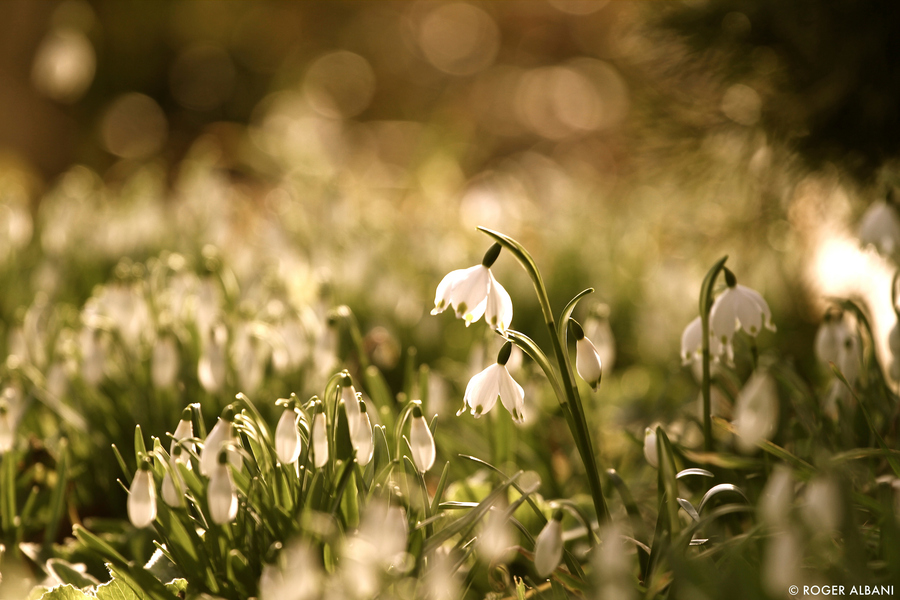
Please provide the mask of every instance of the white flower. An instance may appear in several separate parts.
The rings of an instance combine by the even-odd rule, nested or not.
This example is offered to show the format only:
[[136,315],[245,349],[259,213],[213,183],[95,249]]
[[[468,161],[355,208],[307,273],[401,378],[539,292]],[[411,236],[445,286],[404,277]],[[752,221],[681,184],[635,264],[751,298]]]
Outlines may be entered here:
[[151,378],[155,388],[170,388],[174,383],[178,374],[179,366],[179,355],[174,336],[170,335],[161,335],[156,341],[152,352],[151,363]]
[[434,438],[422,413],[420,406],[416,405],[413,409],[410,431],[410,437],[409,441],[415,465],[420,472],[424,473],[432,467],[435,461],[436,453]]
[[13,424],[8,405],[5,400],[0,400],[0,454],[4,453],[12,449],[15,441]]
[[161,487],[161,495],[166,504],[172,507],[179,507],[183,506],[186,486],[185,482],[178,468],[178,463],[182,461],[181,457],[184,453],[184,449],[180,446],[176,446],[170,460],[170,469],[165,473]]
[[224,524],[232,521],[237,514],[238,502],[234,483],[228,467],[228,455],[224,449],[218,455],[216,464],[211,473],[208,488],[208,506],[212,521],[217,524]]
[[373,457],[374,449],[373,433],[365,402],[359,399],[358,409],[360,410],[355,418],[356,425],[350,427],[352,445],[356,451],[357,462],[362,466],[367,465]]
[[358,397],[355,389],[352,384],[350,376],[345,374],[342,381],[341,394],[341,400],[344,406],[348,421],[348,427],[352,438],[359,421],[360,410]]
[[276,427],[275,438],[276,453],[280,462],[286,465],[292,464],[298,460],[301,450],[301,439],[297,425],[298,415],[291,404],[283,412]]
[[129,492],[129,497],[127,503],[127,510],[130,522],[136,527],[141,528],[149,526],[157,516],[156,492],[149,463],[143,462],[134,477]]
[[753,373],[739,394],[736,403],[734,425],[738,436],[736,441],[739,449],[746,454],[755,450],[758,443],[771,437],[777,426],[779,406],[776,383],[770,374],[758,371]]
[[[190,407],[186,407],[183,411],[181,418],[172,437],[173,437],[170,447],[170,457],[176,457],[176,448],[181,447],[189,451],[195,451],[195,445],[191,443],[182,444],[183,440],[188,440],[194,437],[191,411]],[[188,451],[183,453],[179,452],[177,455],[177,462],[185,464],[188,469],[192,468]]]
[[308,540],[295,540],[287,545],[277,558],[275,564],[264,564],[262,571],[259,586],[259,600],[310,600],[320,597],[323,573],[314,549]]
[[[235,446],[238,442],[233,433],[233,427],[234,411],[227,406],[222,415],[208,435],[200,454],[200,466],[201,474],[208,476],[213,470],[218,459],[219,452],[230,445]],[[228,448],[229,460],[234,467],[240,470],[243,462],[239,453],[233,448]]]
[[206,391],[213,393],[219,390],[224,384],[227,371],[227,359],[225,351],[225,347],[227,340],[227,330],[225,326],[220,324],[214,328],[210,329],[205,339],[205,343],[198,364],[198,379]]
[[858,234],[860,241],[864,246],[870,244],[874,245],[881,253],[890,255],[900,248],[900,218],[894,204],[881,200],[871,204],[862,217],[859,227]]
[[[471,378],[467,386],[464,398],[465,403],[471,410],[471,414],[477,418],[491,410],[499,396],[503,405],[511,414],[514,422],[521,424],[524,420],[524,389],[512,378],[507,369],[506,364],[511,353],[511,345],[508,341],[501,349],[498,356],[498,362],[488,367],[480,373]],[[458,414],[464,413],[465,407]]]
[[312,433],[312,437],[313,441],[312,446],[314,465],[317,468],[323,468],[327,463],[329,454],[326,417],[321,403],[317,403],[315,409],[315,415],[313,420]]
[[562,559],[564,548],[561,525],[562,513],[558,511],[544,527],[536,539],[534,558],[535,569],[540,577],[546,578],[558,567]]
[[435,304],[432,314],[439,314],[449,307],[454,309],[458,318],[464,318],[467,326],[484,316],[490,326],[504,334],[511,322],[513,314],[513,308],[510,296],[494,277],[490,269],[499,254],[501,248],[500,244],[494,244],[486,253],[482,264],[466,269],[455,270],[445,276],[436,289]]
[[814,352],[817,359],[825,365],[837,362],[841,344],[844,338],[849,334],[849,330],[842,316],[838,314],[827,313],[816,334],[814,345]]
[[645,458],[650,465],[655,468],[658,468],[657,434],[655,429],[648,426],[645,430],[645,434],[643,450]]
[[580,377],[592,387],[592,389],[596,390],[602,375],[602,365],[599,354],[592,342],[585,336],[582,328],[574,319],[570,319],[570,323],[576,339],[576,369]]
[[[681,342],[681,353],[683,365],[687,365],[694,361],[699,361],[702,356],[702,324],[701,317],[698,316],[688,324],[682,335]],[[722,344],[712,335],[712,328],[711,326],[709,334],[710,338],[709,346],[711,355],[716,361],[722,352]]]
[[725,268],[725,277],[728,288],[715,300],[710,313],[710,329],[722,344],[721,353],[725,353],[729,362],[733,360],[732,338],[735,332],[742,327],[748,335],[756,336],[763,326],[775,332],[775,327],[771,322],[771,312],[766,302],[758,292],[736,283],[736,279],[731,271]]

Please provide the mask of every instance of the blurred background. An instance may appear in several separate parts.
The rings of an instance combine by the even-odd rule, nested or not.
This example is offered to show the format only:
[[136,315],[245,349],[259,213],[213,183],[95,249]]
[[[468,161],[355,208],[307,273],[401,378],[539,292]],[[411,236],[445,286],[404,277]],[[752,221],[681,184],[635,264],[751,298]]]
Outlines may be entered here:
[[[861,244],[857,224],[868,207],[885,199],[897,180],[900,12],[887,2],[795,2],[723,0],[653,3],[558,0],[511,2],[171,2],[7,0],[0,5],[0,344],[7,358],[4,377],[15,382],[27,363],[46,370],[59,363],[58,378],[42,382],[48,398],[66,398],[67,382],[91,387],[123,375],[123,365],[103,366],[112,330],[144,362],[169,356],[164,333],[177,328],[182,299],[193,298],[195,335],[178,338],[195,361],[171,401],[173,411],[203,394],[220,394],[219,407],[238,390],[260,390],[262,373],[294,373],[306,350],[291,353],[267,336],[276,328],[282,342],[301,329],[321,350],[337,344],[320,331],[330,307],[348,305],[358,318],[369,357],[399,390],[411,349],[433,369],[432,410],[449,416],[460,404],[465,383],[495,349],[482,325],[467,330],[449,315],[429,316],[435,286],[448,271],[477,264],[489,245],[478,224],[508,233],[529,248],[543,271],[557,309],[586,286],[597,290],[578,310],[604,354],[604,384],[594,408],[602,444],[625,443],[609,427],[617,423],[639,440],[646,424],[696,410],[697,387],[679,359],[681,331],[696,314],[700,282],[712,263],[726,253],[737,279],[768,298],[779,333],[760,336],[760,352],[774,348],[815,386],[820,382],[811,343],[830,296],[858,296],[871,311],[881,347],[894,318],[890,302],[893,238],[882,232]],[[542,318],[528,279],[509,256],[502,255],[493,270],[514,299],[514,327],[542,340]],[[312,376],[279,379],[261,397],[314,390],[318,380]],[[214,351],[231,369],[222,375],[209,365]],[[296,331],[282,321],[286,306],[298,314]],[[209,272],[218,276],[215,291],[203,285]],[[133,290],[150,308],[135,308]]]

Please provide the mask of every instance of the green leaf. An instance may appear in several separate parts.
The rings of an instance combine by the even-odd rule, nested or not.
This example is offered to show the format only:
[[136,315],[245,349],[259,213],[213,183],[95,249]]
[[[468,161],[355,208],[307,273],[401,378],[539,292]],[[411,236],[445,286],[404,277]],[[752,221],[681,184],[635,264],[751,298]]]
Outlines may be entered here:
[[91,586],[96,586],[100,584],[98,580],[89,574],[83,573],[75,569],[71,564],[60,558],[51,558],[45,564],[47,572],[60,581],[66,584],[70,584],[80,589]]
[[134,441],[136,465],[139,467],[141,459],[146,453],[146,448],[142,433],[141,427],[139,424],[135,426]]
[[51,510],[50,517],[47,523],[44,534],[44,547],[49,548],[52,543],[56,540],[58,528],[63,516],[65,505],[66,489],[68,482],[68,441],[64,438],[60,440],[59,449],[59,456],[57,464],[57,482],[52,492],[49,505]]
[[565,307],[557,324],[557,334],[564,349],[566,347],[568,326],[569,320],[579,300],[588,295],[594,292],[594,288],[587,288],[575,296]]
[[96,596],[97,600],[145,600],[145,595],[137,593],[125,583],[119,579],[114,578],[109,582],[98,587],[96,591]]
[[658,425],[657,430],[658,472],[658,497],[660,513],[667,512],[668,518],[667,524],[670,535],[675,536],[680,530],[681,523],[678,514],[679,503],[677,503],[678,491],[676,476],[677,472],[674,459],[674,452],[670,442],[663,428]]
[[91,600],[92,597],[69,584],[53,587],[52,589],[41,596],[41,600]]

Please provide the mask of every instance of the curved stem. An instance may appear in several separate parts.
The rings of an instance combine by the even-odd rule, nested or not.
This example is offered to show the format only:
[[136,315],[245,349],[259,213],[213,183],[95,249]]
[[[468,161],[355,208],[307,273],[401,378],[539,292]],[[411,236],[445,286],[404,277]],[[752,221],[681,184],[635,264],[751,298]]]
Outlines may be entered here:
[[702,284],[699,305],[702,329],[702,379],[703,413],[704,448],[705,452],[713,452],[713,442],[711,412],[711,389],[710,366],[709,322],[710,312],[712,306],[713,286],[728,257],[725,255],[707,273]]
[[575,384],[571,364],[567,353],[563,350],[545,285],[536,264],[528,252],[519,243],[505,235],[479,226],[478,229],[494,239],[515,256],[532,280],[550,336],[559,369],[560,381],[564,397],[559,394],[559,390],[555,389],[561,404],[571,412],[571,419],[567,419],[580,455],[585,468],[598,521],[602,524],[609,520],[609,514],[603,495],[598,465],[594,453],[582,406]]

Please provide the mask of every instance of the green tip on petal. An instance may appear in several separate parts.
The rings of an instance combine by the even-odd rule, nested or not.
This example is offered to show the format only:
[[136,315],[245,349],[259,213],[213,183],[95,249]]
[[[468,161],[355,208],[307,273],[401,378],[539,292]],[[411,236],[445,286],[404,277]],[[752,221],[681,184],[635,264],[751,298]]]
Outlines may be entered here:
[[502,247],[499,243],[495,243],[488,249],[483,258],[482,265],[488,268],[492,266],[497,259],[502,249]]
[[414,406],[412,410],[412,414],[414,418],[419,418],[423,416],[423,414],[420,405],[419,406],[418,404]]
[[228,461],[228,457],[227,450],[223,449],[224,450],[221,450],[217,456],[217,462],[219,465],[223,465],[227,463]]
[[724,274],[727,286],[730,288],[734,288],[737,284],[736,278],[732,271],[726,267],[723,267]]
[[554,512],[552,516],[552,520],[560,522],[563,518],[563,510],[559,508],[554,511]]
[[348,388],[352,386],[352,380],[349,374],[345,372],[342,377],[341,384],[343,387]]
[[228,422],[234,422],[235,412],[233,405],[226,406],[221,415],[222,420]]
[[506,365],[511,355],[511,350],[512,346],[511,342],[507,341],[501,348],[498,354],[497,363],[501,365]]
[[584,338],[585,336],[582,326],[574,319],[570,317],[569,321],[569,325],[576,340],[578,341]]
[[365,402],[365,401],[361,400],[358,400],[360,410],[363,414],[367,412],[367,406]]
[[192,411],[190,406],[184,408],[182,412],[181,419],[179,420],[184,421],[191,421],[192,419]]
[[141,461],[139,468],[142,471],[148,471],[151,467],[151,463],[149,459],[146,459]]

